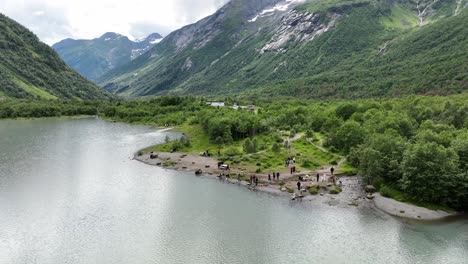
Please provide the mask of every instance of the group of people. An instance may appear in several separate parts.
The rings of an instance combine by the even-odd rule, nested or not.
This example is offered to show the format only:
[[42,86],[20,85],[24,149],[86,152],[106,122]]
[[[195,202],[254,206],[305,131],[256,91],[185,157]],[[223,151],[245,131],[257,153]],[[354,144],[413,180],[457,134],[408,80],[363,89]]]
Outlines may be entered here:
[[250,185],[253,186],[253,185],[257,186],[259,181],[258,177],[254,175],[253,175],[251,176],[250,177]]
[[272,174],[268,174],[268,181],[271,181],[272,179],[273,176],[273,180],[279,180],[280,176],[280,173],[278,172],[274,173],[274,171]]
[[296,166],[292,166],[291,168],[290,166],[290,173],[292,174],[296,173]]
[[286,163],[286,167],[289,167],[289,165],[295,164],[296,160],[295,161],[295,156],[294,158],[288,157],[285,162]]

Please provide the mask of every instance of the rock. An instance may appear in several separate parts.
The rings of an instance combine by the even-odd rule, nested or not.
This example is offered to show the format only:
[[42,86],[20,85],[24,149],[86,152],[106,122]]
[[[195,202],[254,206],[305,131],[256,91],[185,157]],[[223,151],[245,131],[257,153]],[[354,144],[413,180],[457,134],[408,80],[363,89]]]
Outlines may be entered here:
[[283,186],[280,190],[283,192],[287,191],[288,190],[284,187]]
[[375,198],[374,197],[372,194],[368,194],[366,197],[366,198],[371,200]]
[[199,175],[203,174],[203,171],[200,169],[199,169],[195,171],[195,175]]
[[376,188],[372,185],[368,185],[365,187],[365,191],[368,193],[374,193],[376,192]]
[[158,166],[162,166],[160,165],[163,163],[159,162],[155,164]]
[[210,168],[210,165],[206,165],[205,168]]

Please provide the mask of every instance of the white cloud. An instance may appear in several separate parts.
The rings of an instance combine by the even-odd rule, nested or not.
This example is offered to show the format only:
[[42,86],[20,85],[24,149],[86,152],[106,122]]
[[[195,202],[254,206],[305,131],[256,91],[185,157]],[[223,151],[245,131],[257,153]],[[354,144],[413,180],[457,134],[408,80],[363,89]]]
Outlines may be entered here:
[[136,39],[144,37],[149,34],[155,32],[165,35],[187,24],[192,23],[214,12],[229,0],[77,0],[0,0],[0,12],[17,21],[36,33],[41,40],[49,44],[55,43],[65,38],[86,39],[98,37],[106,32],[116,32]]

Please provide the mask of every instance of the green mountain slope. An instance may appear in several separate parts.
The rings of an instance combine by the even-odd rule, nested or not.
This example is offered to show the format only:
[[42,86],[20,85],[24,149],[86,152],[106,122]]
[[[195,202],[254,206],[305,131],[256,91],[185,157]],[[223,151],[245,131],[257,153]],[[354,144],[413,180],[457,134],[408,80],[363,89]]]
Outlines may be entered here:
[[16,22],[0,13],[0,97],[21,98],[25,98],[32,99],[36,98],[47,99],[99,99],[111,97],[110,95],[102,89],[90,82],[68,67],[52,49],[42,42],[30,31]]
[[466,0],[426,0],[417,2],[412,0],[324,0],[304,3],[293,1],[233,0],[215,14],[197,23],[183,28],[171,34],[151,50],[131,63],[114,70],[100,79],[100,84],[112,92],[129,96],[143,96],[169,93],[180,94],[217,94],[286,95],[316,97],[362,97],[413,94],[445,94],[462,92],[468,90],[468,16]]
[[90,80],[95,80],[110,70],[123,65],[131,61],[150,49],[156,44],[162,40],[162,36],[156,33],[150,35],[144,39],[136,41],[132,41],[125,36],[109,32],[99,38],[88,40],[82,40],[66,39],[57,43],[52,46],[66,63],[71,67]]

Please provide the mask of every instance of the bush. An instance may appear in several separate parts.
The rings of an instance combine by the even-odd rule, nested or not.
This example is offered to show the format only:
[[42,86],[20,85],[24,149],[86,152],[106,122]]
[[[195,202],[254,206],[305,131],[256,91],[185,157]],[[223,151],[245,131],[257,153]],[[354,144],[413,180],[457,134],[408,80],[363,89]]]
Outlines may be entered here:
[[240,156],[242,153],[238,148],[234,147],[230,147],[228,148],[224,151],[224,155],[225,155],[229,157]]
[[309,188],[309,193],[312,195],[316,195],[318,194],[319,186],[320,185],[315,185]]
[[342,191],[341,187],[335,185],[332,189],[329,190],[329,193],[332,194],[339,194],[341,191],[342,193]]
[[272,151],[275,152],[279,152],[281,149],[280,145],[278,143],[274,143],[272,147]]

